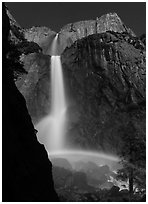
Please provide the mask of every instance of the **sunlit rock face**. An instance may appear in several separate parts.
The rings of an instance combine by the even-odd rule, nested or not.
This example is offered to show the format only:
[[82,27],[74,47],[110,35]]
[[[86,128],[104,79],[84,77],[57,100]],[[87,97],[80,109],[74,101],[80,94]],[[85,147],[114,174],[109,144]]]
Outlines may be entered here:
[[43,54],[48,54],[46,55],[50,54],[50,48],[52,44],[54,38],[56,34],[56,32],[55,32],[50,29],[46,27],[33,27],[29,29],[26,29],[24,32],[24,34],[25,37],[28,41],[32,41],[38,44],[42,49]]
[[[78,148],[93,149],[116,152],[117,149],[120,149],[121,142],[120,135],[123,134],[120,127],[125,127],[130,120],[134,121],[137,131],[145,132],[145,46],[142,39],[135,36],[133,32],[124,25],[116,13],[108,14],[94,20],[77,22],[63,27],[59,34],[59,46],[58,50],[61,57],[65,83],[66,93],[69,103],[68,114],[70,126],[67,135],[69,142]],[[50,59],[51,49],[50,45],[55,33],[42,28],[34,28],[23,31],[25,37],[38,43],[42,48],[44,52],[37,54],[32,54],[22,58],[24,62],[26,70],[28,70],[28,74],[23,76],[16,82],[17,86],[26,99],[28,109],[35,123],[48,114],[51,102],[50,91]]]
[[10,24],[11,28],[10,32],[11,40],[13,40],[16,44],[20,42],[23,38],[23,40],[25,39],[30,42],[34,42],[38,44],[42,49],[42,53],[45,54],[49,54],[50,52],[49,47],[50,49],[53,40],[56,34],[56,32],[51,30],[51,29],[44,26],[37,27],[33,26],[32,28],[24,29],[26,28],[21,28],[21,27],[16,21],[9,11],[10,10],[7,10],[7,14],[10,20]]
[[94,20],[80,21],[75,23],[71,23],[63,27],[60,32],[59,35],[61,47],[61,53],[66,47],[70,47],[73,43],[79,39],[81,39],[90,35],[99,33],[103,33],[107,31],[112,31],[120,33],[124,32],[128,32],[129,33],[133,36],[135,36],[135,35],[130,29],[125,26],[119,17],[116,13],[110,13],[105,15],[104,15],[99,18],[96,18],[96,20]]
[[[70,47],[73,43],[79,39],[81,39],[90,35],[99,33],[103,33],[107,31],[112,31],[120,33],[126,32],[133,36],[135,36],[135,35],[131,29],[126,27],[119,17],[116,13],[110,13],[102,16],[98,18],[98,17],[94,20],[78,21],[80,22],[71,23],[64,26],[59,32],[59,45],[60,43],[59,50],[59,55],[63,52],[66,47]],[[8,12],[9,17],[11,20],[11,24],[15,33],[20,32],[25,36],[23,37],[29,41],[32,41],[36,43],[40,46],[42,47],[44,55],[45,54],[50,54],[51,52],[50,48],[53,40],[56,34],[56,32],[51,30],[50,28],[39,26],[41,27],[34,27],[27,29],[21,29],[20,27],[11,14]]]

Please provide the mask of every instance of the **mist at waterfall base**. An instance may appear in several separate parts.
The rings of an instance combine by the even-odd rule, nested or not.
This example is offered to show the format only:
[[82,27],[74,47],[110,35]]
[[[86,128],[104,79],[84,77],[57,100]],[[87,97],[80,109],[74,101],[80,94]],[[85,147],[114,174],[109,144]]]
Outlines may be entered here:
[[[65,92],[64,82],[63,77],[61,60],[59,55],[57,55],[58,45],[58,36],[57,34],[53,41],[51,51],[52,54],[51,59],[51,99],[51,106],[49,110],[49,114],[39,122],[36,126],[38,132],[37,136],[40,143],[44,144],[49,156],[49,159],[53,162],[53,166],[57,168],[62,168],[60,171],[63,171],[63,167],[66,170],[66,165],[71,166],[70,170],[75,171],[82,171],[88,167],[86,166],[94,166],[95,171],[100,171],[97,169],[104,165],[111,169],[107,172],[115,171],[119,167],[118,162],[119,161],[117,157],[105,154],[100,152],[90,151],[82,149],[81,150],[71,145],[71,146],[67,143],[68,139],[68,135],[66,133],[68,126],[70,125],[68,119],[68,103],[66,99]],[[57,183],[56,178],[54,175],[54,180],[56,186]],[[108,179],[104,181],[106,182],[111,178],[108,174]],[[53,175],[58,169],[53,170]],[[79,168],[76,168],[78,164]]]

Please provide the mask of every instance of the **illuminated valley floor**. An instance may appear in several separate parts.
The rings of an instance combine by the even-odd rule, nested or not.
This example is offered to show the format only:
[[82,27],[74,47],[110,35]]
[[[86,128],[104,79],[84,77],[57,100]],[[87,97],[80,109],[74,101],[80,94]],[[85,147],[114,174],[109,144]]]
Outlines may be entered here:
[[[60,198],[60,201],[78,202],[83,201],[81,202],[88,201],[86,202],[93,201],[106,201],[106,195],[113,187],[117,188],[120,194],[121,190],[125,190],[128,186],[126,182],[120,182],[116,179],[117,173],[116,175],[117,169],[122,168],[119,164],[119,159],[115,156],[108,154],[89,151],[71,150],[65,150],[61,151],[52,152],[48,153],[49,158],[52,162],[53,166],[53,176],[55,188]],[[99,195],[104,196],[100,198]],[[118,202],[118,196],[117,199]]]

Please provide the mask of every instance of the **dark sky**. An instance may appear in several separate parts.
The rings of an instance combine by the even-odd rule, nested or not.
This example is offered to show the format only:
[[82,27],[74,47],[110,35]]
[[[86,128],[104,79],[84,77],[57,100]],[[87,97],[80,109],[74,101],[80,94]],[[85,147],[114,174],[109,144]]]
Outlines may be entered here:
[[41,2],[8,2],[6,3],[11,13],[18,23],[24,28],[35,26],[46,26],[57,32],[59,32],[62,27],[68,23],[76,22],[82,20],[88,20],[93,19],[107,13],[112,12],[116,12],[127,27],[129,27],[134,31],[136,35],[140,35],[145,33],[146,21],[146,3],[142,2],[141,3],[137,2],[120,2],[116,3],[106,2]]

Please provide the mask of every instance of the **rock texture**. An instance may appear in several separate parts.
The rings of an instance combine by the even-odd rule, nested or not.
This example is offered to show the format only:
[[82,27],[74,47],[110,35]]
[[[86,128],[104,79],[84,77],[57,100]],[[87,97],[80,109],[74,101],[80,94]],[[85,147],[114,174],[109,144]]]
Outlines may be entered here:
[[[135,35],[131,29],[126,27],[119,17],[116,13],[110,13],[105,15],[104,15],[99,18],[97,16],[96,20],[92,20],[82,21],[77,22],[68,24],[62,28],[58,34],[59,34],[58,43],[59,41],[59,55],[63,52],[66,47],[70,47],[74,42],[78,40],[93,34],[102,33],[106,32],[107,31],[112,31],[120,33],[126,32],[135,37]],[[11,20],[11,27],[13,32],[16,33],[22,33],[25,39],[29,40],[27,41],[32,41],[38,44],[43,50],[43,54],[47,54],[47,55],[51,54],[51,50],[50,48],[54,37],[55,37],[56,33],[49,28],[45,27],[34,27],[27,29],[22,29],[15,20],[12,15],[8,12],[8,15]]]
[[134,36],[136,35],[130,30],[130,29],[126,27],[116,13],[110,13],[100,17],[95,20],[82,21],[74,23],[69,24],[63,27],[59,33],[60,51],[61,54],[66,47],[70,47],[74,42],[78,40],[93,34],[102,33],[106,32],[107,31],[112,31],[120,33],[125,32],[127,32]]
[[29,40],[27,41],[32,41],[36,43],[41,47],[42,47],[42,50],[43,54],[48,54],[46,55],[50,54],[51,50],[50,50],[52,42],[56,34],[55,32],[46,27],[31,27],[33,28],[24,30],[24,35],[25,39]]
[[24,57],[24,66],[27,71],[28,71],[28,74],[23,76],[17,80],[16,84],[18,88],[23,95],[25,97],[28,109],[34,123],[38,122],[40,119],[48,114],[50,105],[50,98],[51,100],[50,93],[50,57],[41,53],[42,54],[31,54]]
[[[122,146],[121,136],[122,132],[121,130],[124,125],[124,128],[131,119],[133,121],[137,131],[143,137],[145,137],[145,47],[145,36],[140,37],[136,37],[132,31],[124,25],[120,18],[114,12],[103,16],[95,20],[85,21],[69,24],[61,29],[58,40],[59,46],[59,53],[61,56],[65,81],[65,85],[69,103],[68,111],[69,117],[69,128],[67,137],[71,143],[84,148],[102,150],[116,153]],[[55,33],[46,28],[39,27],[26,30],[22,30],[24,37],[37,43],[42,47],[43,51],[42,53],[27,55],[23,59],[28,75],[25,75],[16,82],[17,86],[26,99],[28,109],[34,123],[35,123],[48,113],[50,106],[50,64],[51,42]]]
[[71,129],[69,132],[70,140],[74,141],[75,144],[78,144],[86,148],[94,148],[106,151],[117,151],[118,147],[120,150],[122,144],[120,136],[121,134],[120,129],[125,126],[130,120],[134,121],[136,127],[141,133],[145,132],[145,75],[145,47],[139,39],[131,36],[127,33],[105,32],[105,33],[92,35],[77,41],[69,48],[66,49],[62,54],[62,59],[64,74],[66,78],[67,92],[72,101],[74,101],[69,108],[69,118],[73,118],[75,115],[75,121],[72,121]]
[[9,51],[9,46],[8,37],[10,26],[8,17],[6,14],[4,3],[3,5],[3,142],[3,159],[3,171],[2,196],[3,202],[27,202],[58,201],[57,195],[55,191],[52,176],[52,166],[48,158],[48,156],[43,145],[39,144],[37,140],[35,130],[33,125],[29,114],[27,109],[25,100],[21,93],[18,90],[14,82],[13,78],[13,74],[11,69],[9,69],[8,62],[6,56]]

